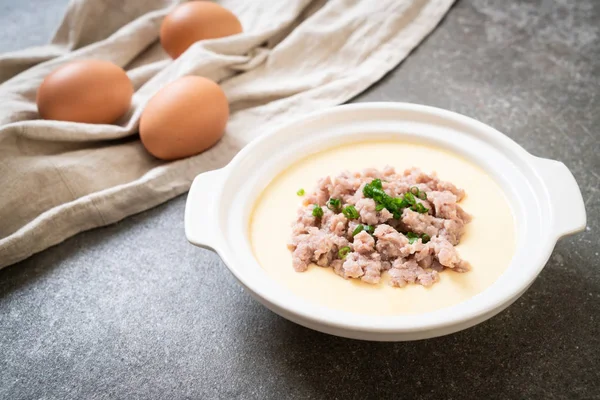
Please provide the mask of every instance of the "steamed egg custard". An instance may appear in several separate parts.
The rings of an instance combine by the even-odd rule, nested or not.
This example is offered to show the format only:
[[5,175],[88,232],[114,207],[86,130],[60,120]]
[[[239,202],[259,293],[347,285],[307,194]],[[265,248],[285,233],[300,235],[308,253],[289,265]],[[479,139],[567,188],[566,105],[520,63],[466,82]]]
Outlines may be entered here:
[[[393,315],[425,313],[460,303],[480,293],[493,284],[508,267],[515,252],[515,221],[508,201],[496,182],[479,167],[456,155],[440,148],[398,141],[357,143],[324,150],[296,162],[273,179],[259,197],[254,206],[249,223],[249,237],[255,258],[269,276],[296,295],[311,303],[342,311],[370,315]],[[443,185],[448,181],[465,192],[459,206],[470,216],[458,240],[454,242],[456,266],[447,263],[447,253],[443,248],[439,258],[432,258],[434,264],[439,261],[453,268],[442,268],[432,272],[435,283],[423,275],[421,285],[400,280],[388,261],[387,269],[382,270],[380,279],[367,279],[367,270],[354,276],[350,267],[341,272],[341,265],[347,266],[363,257],[360,246],[370,245],[373,252],[376,247],[385,258],[393,248],[382,249],[385,228],[400,236],[388,223],[407,236],[404,216],[424,218],[435,203],[416,187],[410,188],[419,200],[405,205],[406,209],[392,210],[396,215],[376,229],[376,223],[367,225],[359,219],[369,218],[356,202],[357,213],[349,206],[332,204],[346,215],[345,226],[347,239],[354,242],[347,248],[341,242],[333,257],[340,259],[298,268],[298,255],[288,248],[299,213],[299,208],[306,207],[319,218],[335,215],[317,204],[318,182],[325,177],[333,178],[347,171],[386,171],[386,167],[401,175],[405,170],[407,175],[417,168],[430,176],[437,176]],[[421,232],[418,225],[413,225],[418,234],[410,232],[405,240],[406,248],[417,246],[433,246],[438,239],[434,231]],[[387,212],[383,205],[377,204],[377,215]],[[388,184],[384,176],[379,183],[385,189]],[[367,248],[366,256],[374,257]],[[460,269],[468,264],[468,271]],[[331,209],[330,198],[326,206]]]

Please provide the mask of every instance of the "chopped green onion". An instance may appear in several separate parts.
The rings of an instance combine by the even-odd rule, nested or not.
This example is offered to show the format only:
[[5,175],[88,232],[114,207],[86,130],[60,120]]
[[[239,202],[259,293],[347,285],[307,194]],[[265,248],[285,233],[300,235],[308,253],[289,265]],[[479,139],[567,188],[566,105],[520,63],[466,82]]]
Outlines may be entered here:
[[417,204],[416,203],[416,200],[414,195],[410,192],[408,192],[404,194],[404,198],[408,204],[413,205]]
[[[401,211],[399,206],[395,199],[383,191],[382,187],[381,180],[375,178],[373,181],[363,187],[363,193],[365,197],[373,199],[377,205],[376,210],[379,211],[383,210],[384,207],[393,214],[394,218],[399,219],[401,215]],[[398,201],[402,201],[400,198]]]
[[314,207],[312,211],[312,215],[317,218],[321,218],[322,217],[324,213],[323,214],[323,209],[318,205],[314,205]]
[[410,206],[410,203],[403,197],[401,198],[395,198],[394,200],[398,207],[401,208],[405,208]]
[[412,232],[408,232],[406,235],[406,236],[409,240],[409,244],[412,244],[416,242],[419,238],[419,237],[416,233]]
[[305,190],[302,188],[300,188],[297,192],[296,194],[299,196],[303,196],[305,194]]
[[364,186],[363,193],[365,197],[373,199],[376,204],[376,211],[380,211],[385,208],[392,213],[395,219],[400,219],[402,214],[402,210],[409,207],[414,211],[421,213],[425,213],[429,211],[425,206],[417,201],[417,198],[424,200],[427,198],[426,194],[415,186],[411,187],[410,190],[401,197],[394,198],[383,191],[381,184],[381,180],[375,178],[372,182]]
[[419,213],[426,213],[430,210],[421,203],[417,203],[411,207],[411,210],[415,211]]
[[423,191],[418,188],[419,187],[414,186],[412,188],[411,186],[410,192],[415,196],[422,200],[426,200],[427,198],[427,194]]
[[413,244],[414,243],[419,239],[421,239],[424,244],[428,242],[431,238],[429,235],[425,234],[419,235],[413,232],[409,232],[405,235],[409,240],[409,244]]
[[345,207],[342,212],[343,212],[344,216],[349,219],[357,219],[359,216],[359,214],[355,207],[352,205],[348,205],[350,206]]
[[375,229],[374,227],[369,225],[365,225],[359,224],[354,230],[352,234],[354,236],[355,236],[361,232],[363,230],[372,235],[374,234]]
[[345,259],[347,255],[351,250],[352,249],[348,246],[343,246],[345,247],[340,248],[338,252],[338,255],[340,259]]
[[331,198],[328,202],[327,207],[331,210],[335,212],[338,212],[341,207],[341,201],[340,199]]
[[409,207],[410,205],[403,197],[401,198],[394,198],[393,200],[398,209],[401,210],[404,208]]

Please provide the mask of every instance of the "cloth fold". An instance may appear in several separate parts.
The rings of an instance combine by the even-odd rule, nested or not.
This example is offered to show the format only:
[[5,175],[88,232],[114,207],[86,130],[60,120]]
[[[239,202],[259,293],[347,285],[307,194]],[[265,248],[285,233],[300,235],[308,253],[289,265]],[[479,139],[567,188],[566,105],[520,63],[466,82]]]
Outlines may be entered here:
[[[406,57],[441,20],[454,0],[290,0],[286,1],[260,0],[224,0],[219,3],[238,16],[244,28],[244,34],[196,43],[174,62],[165,54],[157,39],[162,18],[180,1],[168,0],[73,0],[50,45],[0,55],[0,244],[0,268],[12,264],[82,231],[109,224],[157,205],[186,191],[196,174],[223,166],[247,143],[278,124],[317,109],[343,103],[370,86]],[[231,114],[224,138],[214,147],[200,155],[172,162],[163,162],[152,157],[142,147],[137,132],[140,115],[146,102],[164,85],[184,75],[200,75],[219,82],[230,101]],[[40,120],[35,103],[36,91],[46,75],[61,65],[76,59],[100,59],[110,61],[125,68],[136,89],[130,111],[112,126]]]

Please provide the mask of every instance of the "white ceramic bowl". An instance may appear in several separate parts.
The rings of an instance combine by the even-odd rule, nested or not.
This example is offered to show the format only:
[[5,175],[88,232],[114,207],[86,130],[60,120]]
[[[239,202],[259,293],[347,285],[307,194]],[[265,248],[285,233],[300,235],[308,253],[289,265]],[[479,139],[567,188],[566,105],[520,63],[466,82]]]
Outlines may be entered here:
[[[387,341],[417,340],[452,333],[475,325],[497,314],[517,299],[532,283],[547,262],[558,239],[585,229],[586,215],[580,190],[571,172],[560,162],[535,157],[500,132],[480,122],[453,112],[427,106],[399,103],[363,103],[330,108],[285,125],[249,144],[225,168],[197,175],[188,194],[185,216],[185,229],[188,240],[195,245],[215,250],[233,274],[255,299],[281,316],[309,328],[335,335],[359,339]],[[511,205],[516,221],[517,249],[510,266],[494,284],[481,293],[459,304],[429,313],[401,316],[367,316],[338,311],[309,303],[291,293],[267,275],[254,258],[249,240],[248,228],[250,213],[257,198],[273,178],[293,163],[312,153],[336,145],[369,140],[396,139],[432,144],[455,152],[484,169],[503,189]]]

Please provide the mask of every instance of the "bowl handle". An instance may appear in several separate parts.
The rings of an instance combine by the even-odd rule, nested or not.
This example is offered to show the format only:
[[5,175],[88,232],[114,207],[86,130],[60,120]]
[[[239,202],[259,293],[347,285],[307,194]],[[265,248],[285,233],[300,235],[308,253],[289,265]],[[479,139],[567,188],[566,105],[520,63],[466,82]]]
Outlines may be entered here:
[[584,201],[579,187],[571,171],[561,162],[542,158],[534,157],[536,169],[542,178],[548,190],[549,199],[553,212],[553,219],[552,224],[554,233],[558,236],[558,238],[579,232],[584,230],[586,226],[586,213]]
[[185,232],[188,241],[194,245],[214,251],[218,250],[220,238],[223,236],[219,233],[221,228],[218,219],[218,199],[222,190],[223,174],[223,169],[219,169],[199,174],[194,180],[189,191],[186,203],[184,220]]

